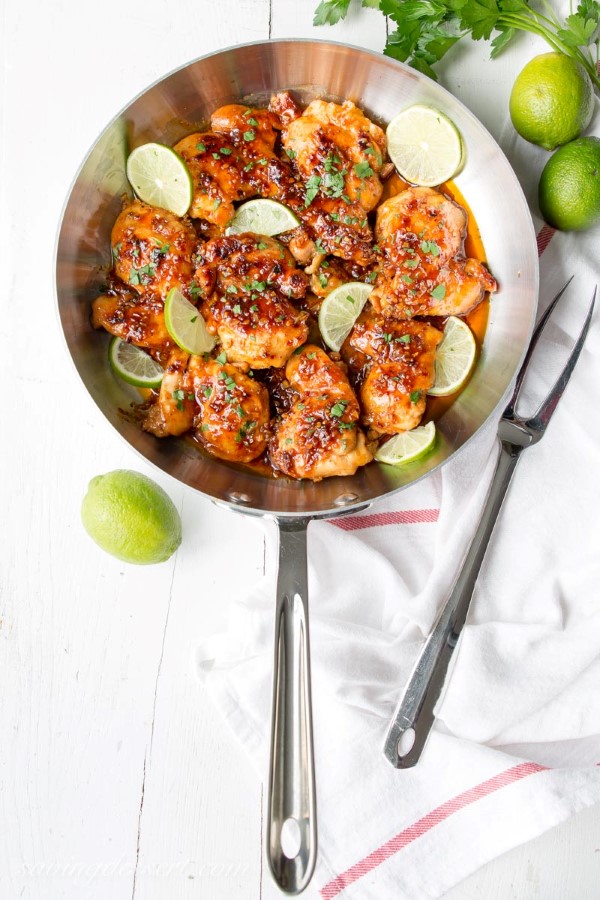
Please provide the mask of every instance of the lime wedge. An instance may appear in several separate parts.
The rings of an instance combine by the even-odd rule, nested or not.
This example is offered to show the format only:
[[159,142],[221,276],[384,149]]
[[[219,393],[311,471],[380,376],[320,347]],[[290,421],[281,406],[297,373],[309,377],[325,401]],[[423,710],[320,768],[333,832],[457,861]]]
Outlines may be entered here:
[[326,345],[334,351],[339,351],[341,347],[365,305],[366,301],[373,289],[372,285],[359,282],[350,282],[342,285],[332,291],[325,299],[320,308],[318,321],[321,335]]
[[242,204],[237,210],[227,229],[227,234],[237,234],[245,232],[269,236],[273,236],[295,228],[300,224],[299,219],[288,208],[274,200],[266,199],[255,199]]
[[108,354],[110,366],[119,377],[128,383],[137,387],[154,388],[160,386],[164,373],[162,367],[148,354],[140,348],[124,341],[119,338],[115,337],[110,342]]
[[436,438],[435,424],[431,421],[424,426],[419,426],[409,431],[397,434],[379,448],[375,454],[375,460],[392,465],[401,465],[415,460],[426,454],[432,447]]
[[164,305],[165,325],[170,335],[180,348],[191,354],[196,355],[211,351],[217,342],[215,337],[208,332],[205,321],[198,309],[186,299],[178,288],[174,288],[169,291]]
[[470,328],[462,319],[451,316],[446,321],[443,338],[437,348],[435,363],[435,380],[433,386],[429,389],[428,394],[434,396],[446,396],[454,393],[462,387],[470,375],[476,356],[476,342]]
[[460,134],[453,122],[437,109],[422,105],[414,105],[399,113],[389,124],[387,128],[388,153],[398,172],[403,179],[414,185],[433,187],[439,185],[453,177],[460,170],[463,160],[463,146]]
[[156,143],[148,143],[136,148],[129,156],[127,162],[127,177],[139,199],[148,204],[168,210],[179,216],[184,216],[191,204],[193,195],[193,183],[189,172],[184,162],[170,147]]

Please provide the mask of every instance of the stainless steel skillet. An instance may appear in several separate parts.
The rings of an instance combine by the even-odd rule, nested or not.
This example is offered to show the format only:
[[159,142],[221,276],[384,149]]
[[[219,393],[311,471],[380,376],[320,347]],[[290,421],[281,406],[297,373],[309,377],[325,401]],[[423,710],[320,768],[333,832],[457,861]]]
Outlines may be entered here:
[[[306,551],[306,532],[309,521],[366,508],[378,499],[402,489],[444,464],[473,436],[503,400],[527,346],[537,303],[538,273],[535,238],[527,204],[511,167],[490,134],[458,100],[428,78],[384,56],[344,45],[323,42],[282,40],[236,47],[203,57],[173,72],[144,91],[108,124],[82,164],[66,201],[57,244],[56,277],[59,312],[68,348],[84,385],[111,424],[138,453],[170,475],[227,507],[278,521],[280,541],[276,613],[271,764],[269,787],[268,850],[270,868],[280,887],[289,894],[300,893],[309,882],[316,862],[317,844],[311,708]],[[491,268],[502,289],[492,301],[489,324],[479,365],[466,389],[438,422],[439,442],[433,456],[403,469],[371,464],[352,477],[327,479],[318,484],[268,479],[203,455],[181,439],[159,440],[145,433],[121,413],[137,395],[113,377],[106,362],[106,338],[93,331],[89,323],[90,305],[105,277],[110,255],[110,230],[120,208],[120,194],[128,189],[124,165],[129,149],[152,139],[171,144],[209,119],[211,111],[226,103],[243,100],[265,106],[272,92],[290,87],[305,103],[317,96],[335,100],[352,99],[382,124],[411,103],[424,102],[438,107],[453,119],[464,137],[467,161],[457,181],[478,222]],[[282,826],[289,820],[296,822],[297,848],[282,848]]]

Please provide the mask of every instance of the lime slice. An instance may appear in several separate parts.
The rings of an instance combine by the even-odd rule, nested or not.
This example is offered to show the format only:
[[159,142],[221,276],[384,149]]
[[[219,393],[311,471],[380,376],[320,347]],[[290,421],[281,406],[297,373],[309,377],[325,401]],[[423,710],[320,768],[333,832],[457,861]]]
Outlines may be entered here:
[[189,172],[184,162],[170,147],[156,143],[148,143],[136,148],[129,156],[127,162],[127,177],[139,199],[148,204],[168,210],[179,216],[184,216],[191,204],[193,195],[193,183]]
[[321,335],[326,345],[334,351],[339,351],[343,343],[361,312],[374,286],[358,282],[350,282],[342,285],[332,291],[325,299],[320,308],[318,321]]
[[164,373],[162,367],[142,349],[115,337],[110,342],[108,354],[110,366],[119,377],[128,383],[137,387],[154,388],[160,386]]
[[269,236],[273,236],[295,228],[300,224],[299,219],[288,208],[274,200],[266,199],[255,199],[242,204],[237,210],[227,229],[227,234],[237,234],[245,232]]
[[423,426],[419,426],[409,431],[397,434],[379,448],[375,454],[375,460],[392,465],[401,465],[415,460],[421,457],[431,449],[436,439],[436,429],[432,421]]
[[205,321],[198,309],[186,299],[178,288],[174,288],[169,291],[164,305],[165,325],[170,335],[180,348],[191,354],[196,355],[211,351],[217,342],[216,338],[208,332]]
[[462,319],[452,316],[447,319],[442,340],[437,349],[435,363],[435,380],[433,386],[429,389],[428,394],[434,396],[444,396],[452,394],[461,388],[468,378],[472,370],[476,355],[476,342],[470,328]]
[[463,159],[463,146],[460,134],[453,122],[438,110],[432,107],[421,105],[415,105],[404,110],[392,119],[387,128],[388,153],[398,172],[403,179],[412,184],[431,187],[439,185],[453,177],[460,170]]

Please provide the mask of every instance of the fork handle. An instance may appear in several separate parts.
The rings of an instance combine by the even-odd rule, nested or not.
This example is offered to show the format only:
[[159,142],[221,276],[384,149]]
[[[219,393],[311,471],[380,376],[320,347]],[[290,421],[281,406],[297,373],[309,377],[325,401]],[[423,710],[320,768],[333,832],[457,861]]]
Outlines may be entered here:
[[[500,452],[488,495],[474,536],[445,605],[418,659],[403,693],[387,733],[384,746],[384,755],[395,768],[410,768],[418,762],[434,722],[434,708],[441,694],[453,652],[466,619],[478,575],[501,507],[523,447],[500,440]],[[404,734],[413,731],[407,737],[399,744]]]

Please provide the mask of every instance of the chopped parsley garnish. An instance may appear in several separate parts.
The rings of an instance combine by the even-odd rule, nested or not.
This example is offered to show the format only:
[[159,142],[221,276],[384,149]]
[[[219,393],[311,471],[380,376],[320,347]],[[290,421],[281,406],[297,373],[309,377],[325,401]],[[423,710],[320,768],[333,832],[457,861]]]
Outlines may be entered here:
[[390,344],[392,340],[392,336],[393,337],[391,333],[383,333],[383,338],[386,344]]
[[114,263],[116,263],[118,259],[118,257],[122,247],[122,242],[117,243],[112,249],[112,255]]
[[295,159],[296,155],[296,152],[292,149],[286,149],[285,152],[289,158],[291,160]]
[[149,283],[149,282],[156,272],[155,266],[148,264],[139,268],[132,267],[130,271],[128,280],[131,285],[144,285]]
[[193,281],[192,281],[189,286],[188,290],[190,295],[194,300],[203,295],[204,292],[202,288]]
[[236,315],[240,315],[242,311],[241,308],[240,304],[235,304],[233,307],[233,313]]
[[318,277],[321,288],[326,288],[328,284],[328,279],[326,275],[322,273],[320,273]]
[[182,389],[178,389],[172,392],[172,396],[176,401],[176,405],[178,410],[182,411],[184,407],[183,402],[185,398],[185,393]]
[[423,253],[430,253],[432,256],[437,257],[440,255],[440,249],[438,245],[435,241],[428,241],[422,240],[420,246],[420,248]]
[[220,154],[227,156],[232,154],[232,149],[230,148],[223,147],[219,149]]
[[221,364],[224,365],[227,361],[227,356],[225,352],[225,351],[221,352],[216,358],[216,361]]
[[365,277],[365,282],[370,284],[374,282],[376,282],[375,281],[377,277],[377,272],[375,271],[370,273]]
[[225,292],[233,294],[237,294],[237,287],[234,285],[228,285]]
[[205,385],[201,387],[202,391],[202,392],[206,398],[210,398],[213,389],[211,385]]
[[245,132],[244,131],[243,137],[246,142],[247,142],[251,141],[255,139],[256,135],[255,130],[251,129]]
[[317,195],[321,184],[321,177],[317,175],[311,175],[307,181],[306,185],[305,204],[305,209],[309,206]]
[[410,334],[405,334],[395,339],[399,342],[406,344],[410,343],[411,339],[411,338]]
[[446,294],[446,286],[443,284],[438,284],[431,292],[431,297],[436,300],[443,300]]
[[419,389],[415,390],[410,393],[410,399],[411,403],[415,404],[416,403],[420,400],[422,393],[423,392]]
[[199,142],[196,146],[196,149],[200,152],[204,152],[206,151],[206,147],[204,143],[203,142]]
[[268,248],[268,246],[266,243],[262,242],[259,242],[257,246],[259,250],[264,250]]
[[356,163],[354,166],[354,170],[358,177],[362,179],[367,178],[373,175],[373,171],[371,167],[368,162],[364,161],[365,162]]
[[326,248],[323,245],[320,240],[319,238],[315,243],[315,248],[318,254],[326,254],[327,252]]
[[248,124],[254,127],[258,127],[258,121],[253,117],[247,119]]
[[348,401],[338,401],[332,406],[330,411],[333,416],[338,418],[342,417],[348,404]]
[[198,315],[194,315],[190,320],[190,321],[192,324],[196,322],[198,318]]
[[315,358],[316,356],[316,352],[313,351],[313,352],[307,354],[307,358],[311,360]]
[[401,276],[401,280],[405,283],[408,284],[412,284],[413,280],[410,275],[404,274]]
[[213,204],[213,210],[215,211],[218,209],[222,202],[221,198],[216,198]]

